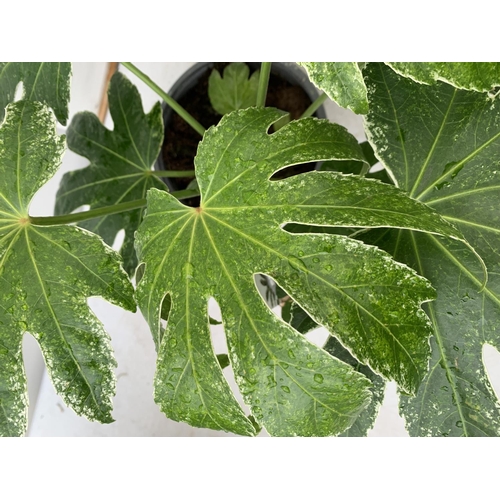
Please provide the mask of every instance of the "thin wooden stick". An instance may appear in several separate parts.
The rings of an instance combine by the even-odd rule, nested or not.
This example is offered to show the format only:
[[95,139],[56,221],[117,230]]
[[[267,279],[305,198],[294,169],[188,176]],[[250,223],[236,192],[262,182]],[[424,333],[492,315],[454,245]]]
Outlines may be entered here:
[[106,117],[108,110],[108,97],[107,92],[110,81],[113,75],[118,69],[118,62],[108,62],[108,69],[103,88],[99,107],[98,116],[99,119],[103,124]]

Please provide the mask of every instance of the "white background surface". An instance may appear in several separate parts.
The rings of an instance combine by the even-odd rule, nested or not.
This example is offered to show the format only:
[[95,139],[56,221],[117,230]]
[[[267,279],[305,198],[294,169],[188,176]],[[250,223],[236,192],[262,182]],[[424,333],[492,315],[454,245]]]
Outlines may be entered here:
[[[231,436],[223,432],[195,428],[169,420],[162,414],[154,403],[152,394],[156,355],[148,327],[140,312],[134,314],[124,311],[97,298],[92,298],[88,302],[110,335],[118,364],[117,373],[117,394],[114,400],[114,423],[107,425],[89,422],[69,409],[56,394],[46,373],[36,341],[27,335],[25,341],[24,351],[30,395],[30,411],[29,436]],[[70,119],[76,112],[87,110],[97,113],[106,71],[106,63],[75,63],[73,67]],[[30,210],[31,215],[52,215],[55,196],[61,177],[65,172],[86,166],[87,160],[67,150],[61,170],[35,197]],[[403,421],[397,411],[397,396],[395,384],[390,383],[387,388],[385,400],[370,436],[407,436]],[[193,63],[135,63],[166,91],[176,80]],[[327,101],[326,106],[329,118],[345,126],[361,141],[365,139],[362,118]],[[493,385],[500,388],[500,356],[496,350],[487,346],[486,353],[486,362]],[[138,87],[143,98],[144,109],[147,113],[159,97],[127,70],[123,70]],[[214,345],[222,349],[225,345],[222,327],[213,327]],[[210,315],[217,318],[217,307],[214,302]],[[315,333],[315,339],[324,338],[324,331]],[[228,379],[236,391],[234,381],[230,373]],[[109,116],[105,124],[112,129]],[[60,133],[64,133],[64,127],[60,127]]]

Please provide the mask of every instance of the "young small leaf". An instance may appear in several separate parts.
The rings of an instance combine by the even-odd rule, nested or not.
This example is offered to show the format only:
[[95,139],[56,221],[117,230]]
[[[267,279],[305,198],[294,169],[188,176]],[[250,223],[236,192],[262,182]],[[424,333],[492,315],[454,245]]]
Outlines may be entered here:
[[[248,424],[225,383],[210,343],[207,308],[209,297],[215,297],[221,308],[231,362],[242,394],[257,420],[273,435],[334,435],[349,427],[368,402],[366,379],[310,342],[271,313],[256,290],[253,275],[262,273],[271,277],[319,323],[326,326],[362,360],[410,392],[416,390],[428,367],[430,325],[419,304],[434,297],[429,283],[405,266],[392,261],[384,252],[339,235],[290,234],[280,228],[289,222],[320,225],[374,227],[387,226],[406,227],[462,238],[459,232],[426,207],[408,198],[394,187],[371,180],[329,172],[313,172],[277,181],[269,180],[275,172],[291,165],[328,159],[364,160],[357,142],[343,127],[313,118],[293,122],[270,136],[267,131],[282,114],[276,109],[251,108],[226,115],[217,126],[207,130],[194,162],[201,193],[200,208],[185,207],[169,194],[152,189],[148,194],[147,214],[137,233],[137,252],[146,269],[137,291],[138,302],[151,328],[159,354],[154,398],[169,417],[192,424],[248,434]],[[161,332],[159,318],[162,299],[168,292],[172,305],[165,335]]]
[[[147,115],[143,111],[141,99],[136,87],[121,73],[115,73],[111,80],[108,94],[110,111],[114,124],[112,131],[105,128],[94,114],[87,112],[78,113],[73,119],[67,131],[68,148],[90,160],[90,165],[82,169],[66,173],[63,177],[57,194],[55,211],[56,215],[68,213],[83,205],[89,205],[92,209],[144,198],[148,189],[152,187],[166,190],[166,186],[158,177],[151,175],[151,168],[159,153],[163,138],[163,126],[160,103],[156,104]],[[137,262],[134,247],[134,234],[142,218],[143,208],[111,215],[79,223],[81,226],[101,236],[107,244],[112,245],[117,234],[121,229],[125,229],[125,238],[120,251],[124,261],[124,266],[129,275],[133,275]]]
[[229,113],[233,111],[250,107],[256,105],[258,86],[260,71],[256,71],[249,77],[250,69],[245,63],[233,62],[223,69],[223,78],[215,68],[209,77],[208,86],[208,93],[211,104],[215,111],[222,115]]
[[482,92],[487,92],[500,85],[500,63],[494,62],[392,62],[387,64],[395,71],[399,74],[418,82],[431,85],[439,81],[445,82],[460,89],[471,90]]
[[368,104],[366,87],[364,83],[362,73],[357,63],[353,62],[342,63],[336,62],[303,62],[298,63],[305,68],[311,81],[320,89],[324,91],[330,98],[336,102],[339,106],[350,109],[357,114],[366,114],[368,111]]
[[68,118],[68,106],[70,94],[71,63],[37,62],[2,62],[0,66],[0,124],[4,117],[6,105],[13,102],[18,84],[23,82],[23,89],[22,100],[37,101],[44,103],[52,108],[58,121],[65,126]]
[[19,101],[8,106],[5,119],[0,129],[0,295],[0,401],[0,435],[21,435],[26,429],[27,393],[21,354],[22,339],[25,332],[31,333],[39,342],[50,375],[57,391],[66,403],[78,413],[92,420],[112,422],[111,411],[115,385],[113,370],[115,364],[108,336],[87,305],[88,296],[100,296],[131,311],[135,310],[132,287],[121,267],[118,255],[105,245],[100,238],[82,229],[70,226],[39,227],[32,224],[28,214],[29,203],[39,188],[52,177],[59,165],[64,148],[64,137],[57,136],[53,116],[47,107],[37,102]]
[[434,331],[430,369],[414,398],[402,398],[401,409],[411,435],[490,436],[500,434],[500,405],[488,381],[482,361],[482,348],[485,342],[500,348],[499,326],[500,322],[500,217],[497,200],[500,193],[500,102],[480,93],[463,91],[443,83],[423,86],[400,76],[384,65],[369,65],[365,73],[370,99],[370,112],[367,117],[367,133],[379,157],[399,184],[412,195],[438,211],[441,216],[457,225],[483,258],[489,271],[489,281],[481,293],[481,271],[472,252],[462,245],[430,235],[384,231],[364,236],[362,240],[379,245],[429,279],[437,287],[437,300],[427,307]]

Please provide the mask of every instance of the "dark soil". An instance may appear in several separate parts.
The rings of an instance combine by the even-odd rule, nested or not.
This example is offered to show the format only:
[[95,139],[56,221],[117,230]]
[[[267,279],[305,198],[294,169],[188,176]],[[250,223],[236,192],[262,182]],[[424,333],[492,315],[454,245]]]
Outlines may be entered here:
[[[198,145],[201,139],[199,134],[193,129],[176,113],[172,113],[170,122],[165,124],[165,137],[161,152],[165,167],[169,170],[194,170],[194,159]],[[304,90],[299,86],[292,85],[281,77],[271,73],[266,102],[266,106],[275,107],[290,113],[292,119],[298,119],[312,102]],[[209,68],[202,76],[196,85],[178,100],[179,104],[207,129],[220,121],[221,117],[212,107],[208,95],[208,80],[213,68]],[[315,164],[308,164],[288,168],[272,178],[280,178],[315,169]],[[185,189],[194,178],[173,178],[172,182],[175,190]],[[222,74],[223,69],[230,63],[215,63],[214,67]],[[199,198],[185,201],[191,206],[199,206]]]

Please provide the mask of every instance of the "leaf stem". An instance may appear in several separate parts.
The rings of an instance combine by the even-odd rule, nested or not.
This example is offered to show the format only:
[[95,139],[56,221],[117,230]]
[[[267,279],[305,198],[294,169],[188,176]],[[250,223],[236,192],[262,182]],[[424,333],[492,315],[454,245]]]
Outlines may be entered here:
[[321,106],[328,97],[324,92],[318,96],[304,112],[299,119],[312,116],[317,109]]
[[264,107],[267,94],[269,79],[271,68],[271,62],[262,62],[259,80],[258,91],[257,96],[256,107]]
[[128,69],[139,78],[154,91],[180,116],[194,129],[202,136],[205,134],[205,128],[190,114],[171,97],[164,91],[145,74],[130,62],[122,62],[121,64]]
[[151,170],[151,172],[149,175],[166,178],[189,177],[194,177],[195,175],[195,171],[193,170],[180,171],[162,170]]
[[[34,225],[48,226],[55,225],[68,224],[119,213],[144,207],[148,202],[145,198],[108,206],[77,213],[73,213],[59,216],[29,217],[30,223]],[[190,189],[188,190],[180,190],[169,194],[178,199],[185,199],[199,196],[199,191]]]

